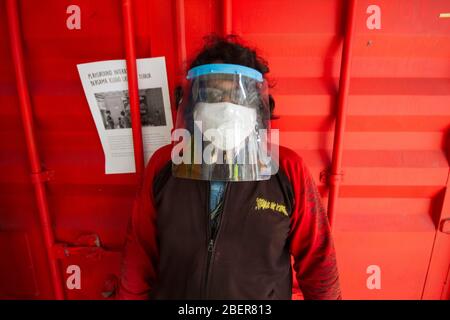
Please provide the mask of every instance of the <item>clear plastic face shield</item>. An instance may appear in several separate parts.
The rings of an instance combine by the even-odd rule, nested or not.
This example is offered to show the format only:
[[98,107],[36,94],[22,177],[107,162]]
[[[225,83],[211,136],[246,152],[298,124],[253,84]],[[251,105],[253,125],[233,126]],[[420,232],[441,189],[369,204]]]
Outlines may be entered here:
[[178,109],[176,128],[171,136],[174,146],[172,153],[172,172],[175,177],[215,181],[251,181],[266,180],[279,169],[274,157],[277,153],[269,142],[271,138],[270,133],[270,113],[267,84],[261,73],[256,70],[239,65],[227,64],[208,64],[196,67],[190,70],[187,77],[188,82],[184,92],[183,100]]

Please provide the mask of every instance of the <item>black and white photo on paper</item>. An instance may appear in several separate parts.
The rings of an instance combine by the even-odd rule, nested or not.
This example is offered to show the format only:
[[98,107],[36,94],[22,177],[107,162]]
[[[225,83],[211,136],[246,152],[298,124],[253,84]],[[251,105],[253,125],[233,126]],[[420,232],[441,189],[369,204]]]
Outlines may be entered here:
[[[106,130],[131,128],[131,114],[128,90],[121,90],[117,91],[94,93],[104,126]],[[162,88],[150,88],[139,90],[139,105],[141,121],[141,125],[144,127],[151,126],[166,126],[166,121],[163,98]]]

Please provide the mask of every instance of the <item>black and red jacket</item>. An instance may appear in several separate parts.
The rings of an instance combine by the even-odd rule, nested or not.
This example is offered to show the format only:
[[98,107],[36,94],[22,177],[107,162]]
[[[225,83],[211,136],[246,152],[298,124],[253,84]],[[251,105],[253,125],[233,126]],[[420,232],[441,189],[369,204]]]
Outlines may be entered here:
[[144,177],[136,197],[127,235],[118,299],[291,299],[293,275],[291,265],[291,254],[294,261],[293,265],[299,286],[306,299],[341,299],[334,247],[328,220],[313,178],[301,157],[289,149],[280,146],[279,172],[266,181],[227,183],[221,220],[214,244],[210,246],[209,213],[209,181],[175,178],[171,172],[171,146],[167,145],[155,152],[146,168]]

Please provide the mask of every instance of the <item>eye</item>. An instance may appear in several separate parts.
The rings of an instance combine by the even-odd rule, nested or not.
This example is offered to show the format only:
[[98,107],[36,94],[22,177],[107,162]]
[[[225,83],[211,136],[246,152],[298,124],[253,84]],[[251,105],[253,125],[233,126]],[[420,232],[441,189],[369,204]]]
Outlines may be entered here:
[[222,100],[223,95],[221,90],[216,88],[205,88],[202,90],[203,94],[202,97],[203,101],[204,101],[212,103],[223,101]]

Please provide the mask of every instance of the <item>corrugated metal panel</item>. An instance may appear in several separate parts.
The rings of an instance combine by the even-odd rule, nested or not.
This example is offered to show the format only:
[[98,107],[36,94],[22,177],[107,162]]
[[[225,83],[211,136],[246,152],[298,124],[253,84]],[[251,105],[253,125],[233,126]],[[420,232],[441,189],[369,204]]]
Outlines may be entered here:
[[[340,187],[334,229],[344,298],[395,299],[445,298],[442,293],[450,258],[449,237],[438,230],[441,218],[449,217],[448,183],[449,167],[450,82],[450,19],[438,18],[441,12],[450,12],[449,1],[404,0],[371,2],[359,0],[356,5],[349,102],[343,147],[343,181]],[[76,63],[125,58],[121,0],[44,1],[21,0],[19,8],[27,75],[36,125],[40,156],[46,168],[54,171],[54,178],[47,183],[49,207],[58,241],[73,243],[83,234],[97,234],[103,246],[112,251],[99,257],[76,257],[62,260],[62,271],[70,264],[78,264],[84,270],[82,290],[66,290],[67,298],[101,298],[105,282],[119,271],[120,254],[137,179],[134,175],[104,175],[104,156],[77,73]],[[310,167],[325,198],[328,188],[320,176],[331,164],[346,5],[344,1],[232,1],[231,16],[223,17],[222,11],[224,2],[216,0],[184,0],[187,56],[191,57],[202,46],[202,36],[211,32],[221,32],[228,17],[232,29],[250,44],[257,47],[270,64],[270,77],[275,83],[273,90],[280,119],[273,121],[273,126],[280,129],[281,142],[297,151]],[[0,143],[2,172],[0,176],[1,202],[1,231],[22,231],[28,240],[36,278],[36,292],[30,283],[28,298],[48,298],[52,296],[31,183],[12,65],[4,62],[0,67],[0,98],[2,122]],[[171,93],[181,74],[177,53],[179,43],[176,32],[176,5],[184,1],[140,1],[134,1],[137,57],[165,56]],[[66,7],[72,4],[79,5],[82,15],[82,30],[67,30],[65,23],[67,18]],[[369,30],[365,23],[371,14],[365,10],[374,3],[381,9],[381,30]],[[367,289],[367,268],[372,265],[381,267],[381,289]],[[9,37],[3,0],[0,14],[2,39]],[[4,41],[0,50],[0,61],[11,61],[10,47]]]

